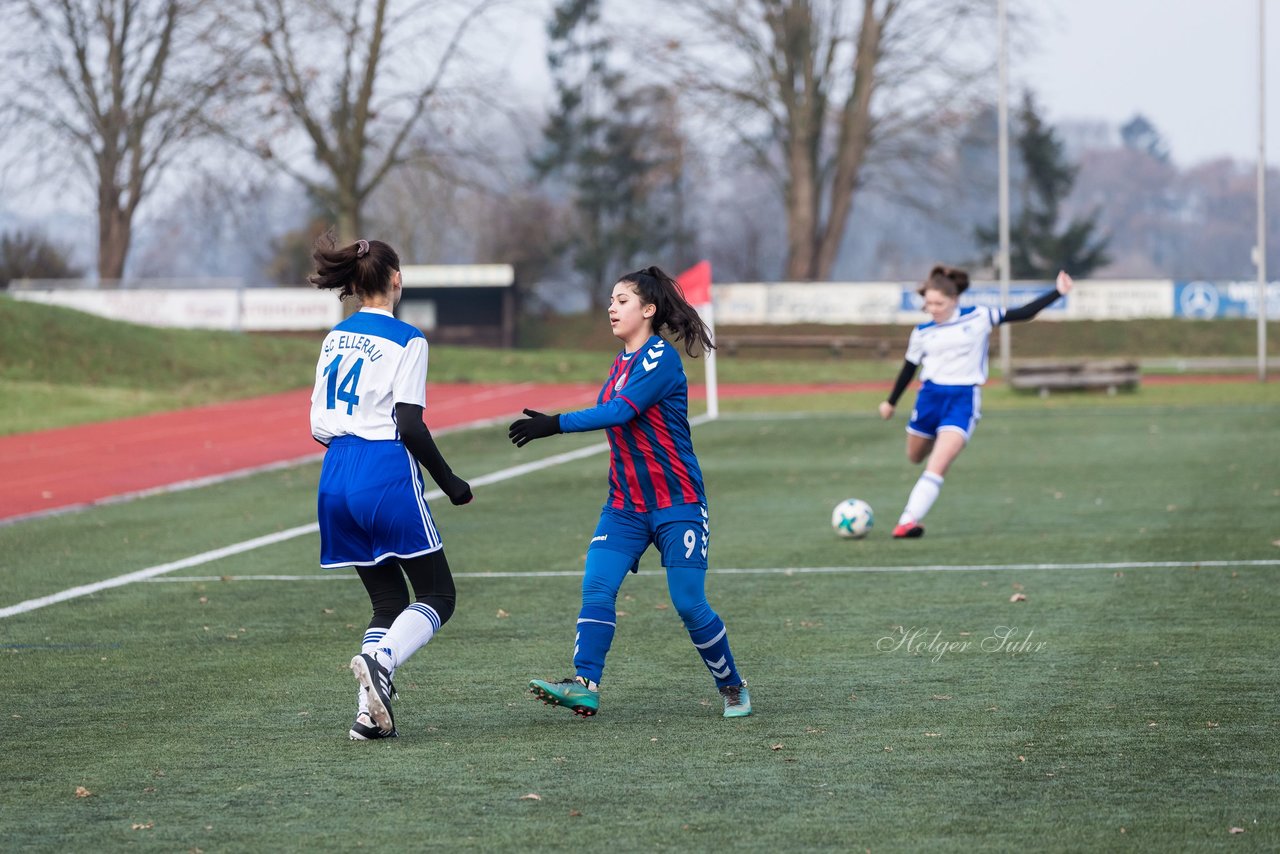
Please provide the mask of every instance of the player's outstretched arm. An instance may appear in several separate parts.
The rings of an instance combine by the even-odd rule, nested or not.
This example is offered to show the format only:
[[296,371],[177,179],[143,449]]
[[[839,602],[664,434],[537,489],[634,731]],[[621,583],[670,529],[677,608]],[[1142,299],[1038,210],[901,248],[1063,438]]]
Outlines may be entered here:
[[415,404],[397,403],[395,407],[396,423],[403,443],[414,457],[428,472],[437,485],[455,506],[469,503],[473,497],[469,484],[452,472],[436,445],[422,417],[423,409]]
[[509,425],[509,439],[518,447],[522,447],[533,439],[543,438],[561,433],[560,415],[549,415],[527,408],[522,411],[526,417],[515,421]]
[[1017,322],[1029,320],[1035,317],[1039,312],[1070,291],[1073,285],[1073,279],[1064,271],[1060,271],[1057,277],[1054,289],[1046,292],[1034,300],[1024,305],[1006,311],[1002,322]]

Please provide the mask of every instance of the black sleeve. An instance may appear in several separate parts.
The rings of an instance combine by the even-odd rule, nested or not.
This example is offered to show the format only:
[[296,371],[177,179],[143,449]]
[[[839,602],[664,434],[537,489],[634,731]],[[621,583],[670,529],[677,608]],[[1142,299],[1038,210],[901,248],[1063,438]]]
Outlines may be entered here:
[[918,365],[908,360],[904,360],[903,366],[895,381],[894,386],[886,401],[892,406],[896,406],[898,400],[914,376],[917,369]]
[[395,403],[395,418],[403,443],[414,457],[427,471],[440,488],[448,492],[447,486],[453,473],[438,449],[430,432],[423,420],[423,408],[414,404]]
[[1022,306],[1006,311],[1002,322],[1018,322],[1032,319],[1042,310],[1054,302],[1062,295],[1055,287],[1034,300]]

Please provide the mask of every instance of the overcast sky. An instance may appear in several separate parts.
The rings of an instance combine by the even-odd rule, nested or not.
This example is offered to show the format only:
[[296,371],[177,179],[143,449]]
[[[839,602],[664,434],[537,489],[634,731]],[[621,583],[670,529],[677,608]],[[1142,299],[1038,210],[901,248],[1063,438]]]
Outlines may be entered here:
[[[1034,43],[1011,46],[1010,86],[1015,105],[1021,89],[1030,86],[1051,122],[1098,119],[1117,127],[1140,111],[1163,133],[1175,162],[1182,166],[1225,155],[1254,162],[1258,143],[1258,0],[1007,0],[1012,13],[1029,11],[1036,21]],[[532,0],[522,7],[525,13],[506,20],[508,59],[519,86],[536,97],[550,88],[545,63],[545,16],[553,0]],[[1280,166],[1280,0],[1266,0],[1267,46],[1273,55],[1267,66],[1267,161]]]
[[[1011,63],[1011,89],[1027,85],[1038,93],[1052,123],[1067,119],[1099,118],[1118,124],[1140,111],[1163,133],[1176,163],[1184,166],[1223,154],[1255,161],[1258,136],[1258,0],[1034,0],[1043,24],[1038,30],[1038,52],[1015,57]],[[1280,165],[1280,0],[1266,0],[1267,47],[1271,55],[1266,67],[1267,162]],[[1009,0],[1011,6],[1033,0]]]

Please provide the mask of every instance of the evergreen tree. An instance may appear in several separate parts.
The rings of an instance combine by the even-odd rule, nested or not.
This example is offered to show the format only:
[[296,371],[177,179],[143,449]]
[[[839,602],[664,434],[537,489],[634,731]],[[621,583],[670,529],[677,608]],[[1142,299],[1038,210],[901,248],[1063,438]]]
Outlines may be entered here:
[[[1068,270],[1073,276],[1083,277],[1110,261],[1105,250],[1109,239],[1094,235],[1098,225],[1098,211],[1082,218],[1072,218],[1062,231],[1058,231],[1062,201],[1070,194],[1078,169],[1066,161],[1062,144],[1051,127],[1041,119],[1032,95],[1027,92],[1018,115],[1020,129],[1016,139],[1017,150],[1024,169],[1019,209],[1010,227],[1010,275],[1017,279],[1053,279],[1059,270]],[[992,257],[998,252],[998,226],[976,229],[976,237],[982,249]]]
[[574,215],[559,249],[568,253],[574,270],[581,275],[593,307],[604,305],[614,278],[642,260],[659,259],[673,266],[687,262],[689,238],[683,215],[684,138],[680,132],[674,94],[659,85],[629,87],[624,75],[608,67],[611,40],[602,32],[600,0],[560,0],[548,26],[548,57],[558,102],[543,131],[545,149],[532,160],[540,180],[561,179],[570,197]]
[[1144,153],[1161,163],[1167,163],[1169,159],[1169,150],[1162,136],[1152,123],[1142,114],[1138,113],[1120,127],[1120,133],[1125,148],[1134,151]]

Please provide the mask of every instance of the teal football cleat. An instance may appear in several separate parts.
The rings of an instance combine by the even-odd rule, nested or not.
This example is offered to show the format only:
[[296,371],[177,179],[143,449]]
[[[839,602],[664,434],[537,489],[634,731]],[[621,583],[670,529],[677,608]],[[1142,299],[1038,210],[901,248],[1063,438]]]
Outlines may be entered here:
[[753,713],[749,694],[746,683],[744,682],[738,685],[721,687],[719,691],[724,700],[724,710],[723,717],[728,718],[744,717]]
[[529,682],[529,691],[543,701],[544,704],[563,706],[571,709],[577,716],[590,717],[597,713],[599,705],[599,692],[590,688],[586,679],[581,676],[556,682],[551,682],[535,679]]

